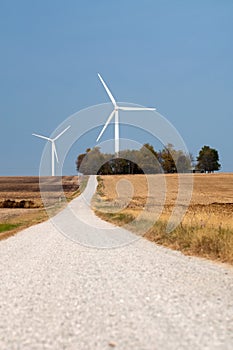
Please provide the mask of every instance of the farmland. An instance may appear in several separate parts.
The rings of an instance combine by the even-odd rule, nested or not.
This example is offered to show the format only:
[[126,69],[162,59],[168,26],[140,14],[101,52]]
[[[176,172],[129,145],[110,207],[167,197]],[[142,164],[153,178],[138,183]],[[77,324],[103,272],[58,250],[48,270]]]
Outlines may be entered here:
[[[193,255],[197,255],[221,261],[233,263],[233,174],[194,174],[193,179],[193,189],[190,204],[182,221],[172,233],[168,234],[166,232],[167,223],[176,202],[176,207],[183,204],[176,201],[179,185],[177,174],[170,174],[163,176],[166,184],[166,196],[164,206],[161,205],[161,214],[159,218],[149,230],[144,235],[147,239],[171,248],[180,250],[187,254]],[[136,228],[129,224],[142,213],[145,207],[148,195],[148,184],[146,175],[120,175],[118,176],[105,176],[99,177],[98,195],[101,200],[96,197],[93,201],[93,206],[96,212],[100,217],[117,225],[123,226],[136,232]],[[126,182],[125,187],[129,182],[134,191],[131,199],[127,191],[122,190],[119,198],[117,191],[117,186],[123,178]],[[156,205],[160,206],[160,196],[164,189],[160,190],[161,178],[162,175],[149,175],[149,177],[154,177],[155,192],[158,196]],[[181,175],[183,183],[189,183],[191,174]],[[125,203],[122,209],[116,210],[117,202]],[[153,211],[147,213],[147,219],[153,221]]]
[[[54,214],[64,206],[66,201],[70,200],[79,194],[78,176],[62,176],[62,187],[60,184],[60,177],[44,177],[40,179],[34,176],[32,177],[26,176],[28,177],[0,177],[0,239],[5,238],[24,228],[48,219],[48,215],[44,207],[44,203],[46,201],[46,207]],[[41,191],[44,198],[44,202],[41,200]],[[64,200],[60,201],[62,197]]]
[[[126,175],[104,176],[98,177],[99,183],[96,194],[93,200],[93,208],[98,216],[118,226],[122,226],[137,233],[139,225],[135,225],[135,220],[144,212],[143,220],[149,223],[148,229],[142,235],[148,239],[156,243],[175,249],[180,250],[186,254],[196,255],[233,264],[233,174],[193,174],[193,189],[191,199],[184,217],[175,230],[168,234],[166,230],[168,222],[175,205],[182,208],[182,198],[176,203],[179,187],[178,174],[160,175]],[[54,215],[66,205],[66,200],[69,201],[77,196],[81,191],[77,176],[63,176],[62,181],[62,188],[59,183],[61,178],[51,177],[41,179],[41,185],[38,177],[0,177],[0,239],[6,238],[22,229],[46,220],[50,215]],[[183,184],[188,186],[191,174],[181,174]],[[148,178],[153,184],[153,190],[148,194]],[[154,209],[161,210],[161,215],[154,220],[155,214]],[[148,200],[153,204],[149,210],[144,211]],[[165,183],[165,187],[161,186],[162,178]],[[187,196],[185,190],[183,196]],[[41,193],[43,197],[42,202]]]

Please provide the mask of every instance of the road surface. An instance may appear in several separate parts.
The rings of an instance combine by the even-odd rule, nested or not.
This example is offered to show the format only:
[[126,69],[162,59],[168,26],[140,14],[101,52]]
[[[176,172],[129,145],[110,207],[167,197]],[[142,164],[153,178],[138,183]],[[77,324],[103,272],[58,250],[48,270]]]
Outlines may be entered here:
[[[233,268],[203,260],[185,256],[178,252],[159,247],[148,241],[141,239],[127,245],[112,249],[90,248],[68,239],[55,228],[52,222],[48,221],[25,230],[15,236],[0,242],[0,254],[1,258],[0,273],[0,350],[26,349],[30,350],[45,349],[99,350],[116,349],[124,350],[189,349],[233,349]],[[101,230],[109,229],[109,225],[96,218],[82,196],[71,203],[72,210],[80,210],[84,218],[77,229],[83,231],[78,237],[82,238],[96,225],[94,243]],[[86,199],[91,197],[96,184],[93,177],[86,188]],[[122,230],[120,241],[126,235],[125,241],[132,239],[132,234]],[[109,240],[115,244],[117,237]],[[70,215],[64,212],[59,215]],[[101,238],[101,245],[105,239]]]

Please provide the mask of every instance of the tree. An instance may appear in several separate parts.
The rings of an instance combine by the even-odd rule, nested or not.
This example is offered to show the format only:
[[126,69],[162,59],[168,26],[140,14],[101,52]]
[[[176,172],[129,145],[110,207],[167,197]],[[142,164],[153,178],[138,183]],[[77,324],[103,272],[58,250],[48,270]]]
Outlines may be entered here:
[[175,151],[172,144],[168,144],[161,152],[160,150],[160,156],[159,156],[163,169],[165,173],[176,173],[177,171],[174,158],[174,153]]
[[151,174],[160,173],[162,172],[161,167],[158,160],[158,155],[153,146],[148,143],[145,143],[138,152],[137,157],[137,163],[144,173]]
[[86,153],[82,153],[84,154],[80,154],[77,159],[76,162],[76,168],[78,172],[80,172],[81,166],[82,163],[86,155]]
[[147,149],[156,157],[157,157],[157,152],[155,151],[153,146],[148,143],[145,143],[142,148],[143,150],[143,147]]
[[188,154],[184,153],[183,151],[179,150],[180,151],[176,151],[175,157],[177,172],[180,173],[185,173],[190,171],[192,166],[193,158],[193,157],[190,153]]
[[78,172],[81,172],[81,165],[83,161],[87,154],[88,153],[92,150],[89,148],[87,148],[86,151],[86,153],[81,154],[77,157],[76,164],[76,168]]
[[99,147],[95,147],[91,150],[87,149],[85,154],[80,154],[78,157],[76,161],[77,170],[81,173],[86,175],[97,174],[98,171],[100,167],[104,162],[104,158],[103,154],[101,154]]
[[[168,173],[183,173],[190,172],[193,162],[193,156],[181,150],[176,150],[172,144],[168,144],[161,150],[159,152],[155,151],[154,147],[148,143],[146,143],[138,150],[133,150],[127,149],[119,152],[119,157],[116,158],[114,154],[102,153],[99,147],[95,147],[92,149],[87,149],[85,153],[81,154],[77,157],[76,164],[77,169],[80,173],[87,174],[112,174],[155,174],[163,172]],[[220,166],[218,162],[218,152],[208,146],[204,146],[199,154],[197,167],[201,170],[210,172],[215,170],[219,170]]]
[[199,152],[199,156],[197,158],[197,168],[200,170],[204,170],[202,171],[211,173],[209,172],[217,171],[219,170],[221,166],[219,162],[219,157],[218,152],[217,150],[205,145],[202,148]]

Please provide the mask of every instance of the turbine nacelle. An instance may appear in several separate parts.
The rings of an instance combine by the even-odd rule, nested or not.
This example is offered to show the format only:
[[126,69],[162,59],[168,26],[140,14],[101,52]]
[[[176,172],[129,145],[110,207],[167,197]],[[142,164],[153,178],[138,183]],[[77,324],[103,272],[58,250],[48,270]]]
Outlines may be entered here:
[[115,115],[115,155],[118,156],[119,154],[119,111],[153,111],[157,109],[153,108],[135,107],[118,106],[116,101],[108,87],[99,73],[98,72],[98,76],[106,91],[110,99],[113,104],[114,108],[107,120],[103,128],[98,136],[96,140],[98,142],[107,127]]

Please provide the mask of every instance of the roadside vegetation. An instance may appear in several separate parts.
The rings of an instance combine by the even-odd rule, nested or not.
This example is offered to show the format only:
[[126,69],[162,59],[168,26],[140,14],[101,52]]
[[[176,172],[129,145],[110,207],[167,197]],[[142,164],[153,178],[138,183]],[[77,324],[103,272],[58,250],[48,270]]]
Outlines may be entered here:
[[154,227],[145,234],[146,238],[156,243],[181,251],[186,254],[199,256],[233,264],[233,228],[225,228],[220,224],[215,226],[211,225],[212,227],[203,225],[197,222],[192,224],[181,224],[172,232],[168,234],[166,232],[166,221],[159,220]]
[[0,233],[14,229],[20,225],[18,223],[18,225],[16,224],[0,224]]
[[[166,233],[166,229],[168,221],[174,207],[177,192],[178,180],[177,174],[165,175],[167,186],[167,192],[166,201],[159,219],[150,228],[144,235],[144,237],[158,244],[181,251],[185,254],[198,256],[233,264],[233,174],[194,174],[194,188],[191,203],[181,223],[170,233]],[[99,217],[116,225],[125,227],[137,233],[137,226],[132,222],[143,210],[146,201],[147,191],[147,184],[145,175],[120,175],[116,176],[98,176],[98,182],[97,195],[93,198],[93,206],[96,213]],[[125,179],[133,185],[134,189],[134,193],[129,202],[127,198],[120,198],[128,205],[121,210],[116,211],[117,195],[115,189],[120,179]],[[148,213],[148,221],[153,219],[153,213]],[[152,176],[162,176],[160,175],[149,175]]]

